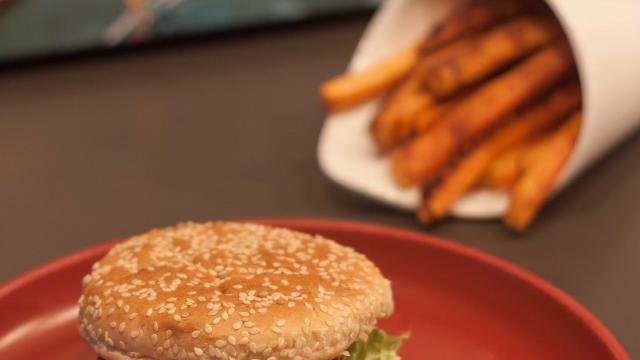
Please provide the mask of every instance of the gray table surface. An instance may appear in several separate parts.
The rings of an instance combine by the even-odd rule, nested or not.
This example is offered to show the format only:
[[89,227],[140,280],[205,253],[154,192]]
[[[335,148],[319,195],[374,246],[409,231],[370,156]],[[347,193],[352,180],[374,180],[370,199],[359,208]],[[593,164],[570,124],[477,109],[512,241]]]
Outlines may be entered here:
[[[411,215],[385,208],[337,187],[323,176],[315,159],[315,146],[325,113],[316,95],[317,84],[344,69],[369,15],[355,16],[222,36],[123,53],[92,56],[0,69],[0,282],[46,261],[90,245],[183,220],[284,216],[352,219],[419,230]],[[448,221],[426,231],[495,254],[544,277],[580,301],[611,329],[633,358],[640,358],[640,169],[640,136],[633,136],[547,206],[533,227],[522,236],[506,231],[499,222]]]

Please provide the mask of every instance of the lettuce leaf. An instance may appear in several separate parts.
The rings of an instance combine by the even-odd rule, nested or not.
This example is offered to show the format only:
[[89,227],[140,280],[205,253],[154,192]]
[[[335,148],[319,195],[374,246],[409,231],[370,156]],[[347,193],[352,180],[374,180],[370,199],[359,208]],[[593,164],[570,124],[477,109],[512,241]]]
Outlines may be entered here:
[[374,329],[369,335],[367,341],[358,341],[352,344],[347,350],[349,352],[349,356],[342,357],[341,359],[350,360],[399,360],[401,359],[397,352],[403,341],[409,337],[409,334],[405,334],[398,336],[390,336],[380,329]]

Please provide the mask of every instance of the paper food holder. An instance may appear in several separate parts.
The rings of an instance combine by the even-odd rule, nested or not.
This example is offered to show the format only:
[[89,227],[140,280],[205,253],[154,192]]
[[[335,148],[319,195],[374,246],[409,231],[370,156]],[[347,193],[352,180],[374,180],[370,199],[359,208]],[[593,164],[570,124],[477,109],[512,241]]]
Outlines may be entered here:
[[[640,40],[640,0],[620,0],[603,2],[594,0],[547,0],[561,23],[570,41],[578,69],[583,95],[583,122],[574,150],[558,179],[552,192],[557,193],[615,145],[631,134],[640,123]],[[321,168],[332,180],[351,190],[400,209],[416,210],[419,199],[419,189],[401,189],[392,182],[387,158],[378,156],[369,134],[369,126],[380,103],[378,99],[349,110],[331,115],[327,118],[318,143],[318,157]],[[459,1],[445,0],[386,0],[377,12],[360,41],[347,70],[355,72],[366,68],[415,43]],[[507,193],[494,190],[477,190],[460,199],[450,212],[454,216],[468,218],[492,218],[501,216],[508,206]]]

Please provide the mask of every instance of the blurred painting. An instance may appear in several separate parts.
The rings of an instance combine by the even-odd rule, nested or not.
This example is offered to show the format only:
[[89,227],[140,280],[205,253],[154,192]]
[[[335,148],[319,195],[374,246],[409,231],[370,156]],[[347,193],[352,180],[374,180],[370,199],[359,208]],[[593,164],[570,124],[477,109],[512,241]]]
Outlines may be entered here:
[[0,0],[0,62],[16,61],[29,58],[56,55],[80,51],[128,45],[158,40],[272,24],[297,21],[341,13],[375,8],[379,0]]

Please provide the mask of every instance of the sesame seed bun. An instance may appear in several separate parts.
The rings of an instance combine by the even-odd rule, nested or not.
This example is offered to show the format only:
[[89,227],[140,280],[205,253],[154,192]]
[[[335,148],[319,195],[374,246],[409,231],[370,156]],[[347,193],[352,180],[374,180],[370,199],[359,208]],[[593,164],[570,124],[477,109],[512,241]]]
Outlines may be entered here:
[[379,318],[389,315],[393,308],[390,284],[381,274],[377,267],[362,254],[323,237],[285,229],[253,224],[223,222],[187,223],[142,234],[117,245],[102,259],[96,263],[83,280],[83,291],[79,303],[79,331],[100,356],[108,360],[148,359],[153,360],[186,359],[245,359],[260,360],[293,359],[329,360],[339,356],[352,343],[367,336]]

